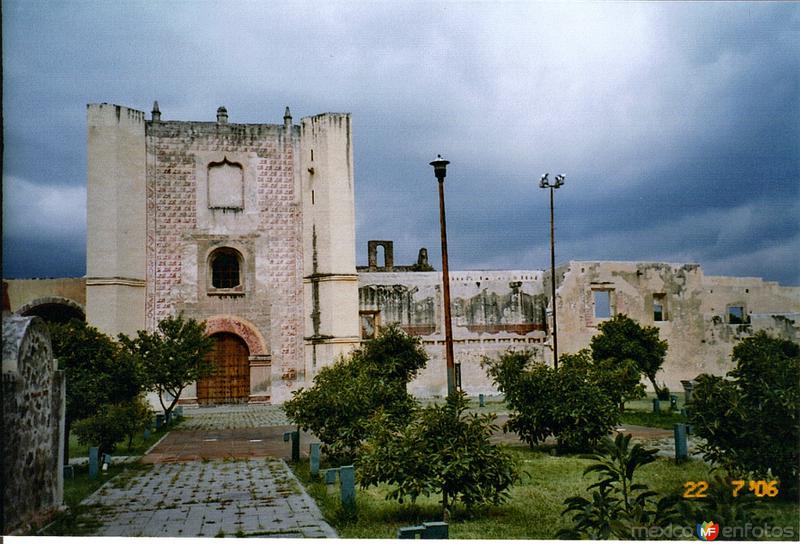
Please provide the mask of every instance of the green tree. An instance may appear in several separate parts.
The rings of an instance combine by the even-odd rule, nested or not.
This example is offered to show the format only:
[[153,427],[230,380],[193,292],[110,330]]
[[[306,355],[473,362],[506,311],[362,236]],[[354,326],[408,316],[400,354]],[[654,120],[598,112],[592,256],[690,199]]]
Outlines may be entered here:
[[508,351],[495,360],[486,357],[482,363],[500,391],[505,394],[505,401],[511,412],[504,428],[517,433],[523,441],[532,446],[543,441],[551,435],[557,439],[559,451],[585,451],[591,449],[618,421],[619,413],[616,405],[593,379],[593,375],[579,364],[570,364],[570,356],[567,363],[556,369],[532,360],[532,353]]
[[469,507],[486,503],[498,504],[507,499],[509,487],[518,479],[517,467],[511,456],[495,445],[490,443],[490,439],[497,426],[493,424],[494,414],[465,414],[469,402],[462,391],[448,397],[445,405],[434,405],[416,409],[408,419],[401,422],[381,410],[371,419],[369,437],[360,447],[356,466],[360,485],[364,488],[382,483],[392,486],[386,497],[401,502],[408,496],[413,504],[420,495],[441,494],[445,520],[449,515],[449,508],[459,500]]
[[366,437],[369,418],[381,408],[393,418],[402,419],[408,417],[416,403],[406,390],[407,384],[427,362],[427,356],[418,337],[409,336],[395,325],[390,325],[381,329],[377,337],[366,342],[363,347],[340,359],[331,366],[322,368],[314,378],[312,388],[296,390],[291,399],[283,404],[283,409],[289,418],[306,431],[311,430],[323,443],[323,448],[326,454],[341,460],[353,458],[359,445]]
[[641,373],[635,362],[629,359],[619,362],[609,359],[597,361],[592,358],[591,352],[586,348],[574,354],[564,354],[558,358],[562,365],[571,366],[586,373],[588,379],[599,387],[619,408],[620,412],[624,411],[624,402],[645,397],[644,387],[641,383]]
[[[206,357],[214,347],[214,341],[205,334],[205,323],[180,315],[168,317],[159,322],[155,331],[151,332],[143,330],[138,331],[137,337],[133,339],[121,334],[118,339],[134,357],[140,361],[144,383],[147,389],[156,392],[166,418],[170,414],[185,388],[192,383],[211,374],[214,366]],[[165,400],[165,394],[171,395],[171,400]]]
[[646,376],[652,385],[658,397],[662,398],[665,392],[656,382],[656,374],[662,367],[668,348],[667,340],[660,340],[658,328],[653,326],[642,326],[632,319],[623,314],[617,314],[612,318],[603,322],[598,326],[600,334],[594,336],[590,343],[593,361],[607,361],[607,364],[625,365],[627,360],[633,361],[638,369]]
[[699,376],[688,407],[689,419],[695,434],[705,440],[705,444],[700,446],[706,460],[723,465],[731,474],[765,476],[770,473],[780,480],[781,494],[796,495],[798,491],[798,445],[800,441],[800,345],[791,341],[771,337],[763,331],[741,341],[734,347],[732,357],[736,367],[723,378],[707,375]]
[[143,380],[136,360],[132,357],[107,335],[81,321],[72,320],[65,324],[49,323],[54,354],[59,363],[59,368],[65,371],[66,381],[65,448],[65,462],[68,462],[69,450],[69,435],[74,422],[92,417],[99,413],[104,405],[123,403],[133,400],[139,395],[143,387]]

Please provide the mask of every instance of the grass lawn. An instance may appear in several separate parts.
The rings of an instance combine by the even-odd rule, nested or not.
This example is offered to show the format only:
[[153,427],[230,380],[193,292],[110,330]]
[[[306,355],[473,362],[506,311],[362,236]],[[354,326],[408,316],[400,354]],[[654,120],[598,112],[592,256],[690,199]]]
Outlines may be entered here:
[[[553,539],[558,529],[572,527],[571,516],[561,517],[564,499],[573,495],[586,495],[586,487],[591,483],[590,476],[583,477],[583,470],[591,461],[575,456],[553,456],[548,451],[531,449],[521,446],[504,446],[517,458],[524,473],[521,481],[512,488],[510,500],[502,505],[469,512],[460,506],[452,514],[449,538],[468,539]],[[307,463],[301,463],[293,467],[295,472],[322,510],[327,520],[335,527],[341,538],[396,538],[398,528],[442,519],[437,497],[420,498],[415,505],[384,500],[388,486],[373,487],[366,490],[357,488],[357,516],[350,519],[341,509],[337,489],[329,491],[324,484],[310,479]],[[638,481],[647,483],[651,489],[660,493],[682,492],[684,481],[710,480],[710,468],[702,461],[692,461],[677,465],[671,459],[661,458],[655,462],[640,469],[637,473]],[[769,500],[775,525],[797,526],[800,510],[797,504]]]

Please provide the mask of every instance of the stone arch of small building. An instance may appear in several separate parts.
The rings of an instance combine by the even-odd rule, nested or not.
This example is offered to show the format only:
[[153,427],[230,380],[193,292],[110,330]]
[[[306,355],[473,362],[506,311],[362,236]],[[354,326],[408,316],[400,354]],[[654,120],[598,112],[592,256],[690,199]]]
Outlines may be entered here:
[[254,324],[245,319],[228,315],[217,315],[206,319],[206,334],[209,336],[219,333],[231,333],[237,335],[244,341],[247,346],[251,356],[268,354],[267,349],[267,345],[263,336]]
[[[47,321],[52,321],[65,322],[74,317],[82,321],[86,321],[86,314],[84,306],[68,298],[51,296],[38,298],[20,307],[15,313],[22,316],[37,316],[41,317]],[[58,306],[68,316],[67,319],[57,320],[48,317],[49,312],[44,312],[41,310],[53,308]]]

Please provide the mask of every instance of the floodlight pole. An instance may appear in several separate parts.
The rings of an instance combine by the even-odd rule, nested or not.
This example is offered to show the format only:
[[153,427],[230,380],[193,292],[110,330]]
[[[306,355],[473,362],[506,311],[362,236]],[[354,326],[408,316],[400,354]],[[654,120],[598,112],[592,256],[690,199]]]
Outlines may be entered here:
[[447,245],[444,191],[444,182],[446,175],[446,167],[450,163],[438,154],[436,159],[429,164],[433,166],[435,176],[438,182],[442,260],[443,302],[444,310],[446,366],[447,388],[448,396],[454,394],[456,390],[455,368],[453,348],[451,317],[449,274]]
[[551,184],[548,179],[549,174],[544,174],[540,180],[539,184],[540,188],[549,188],[550,198],[550,239],[551,261],[551,293],[553,324],[553,351],[554,369],[558,368],[557,320],[556,306],[556,284],[555,261],[554,236],[554,190],[560,187],[564,184],[565,178],[563,174],[556,175],[555,183]]

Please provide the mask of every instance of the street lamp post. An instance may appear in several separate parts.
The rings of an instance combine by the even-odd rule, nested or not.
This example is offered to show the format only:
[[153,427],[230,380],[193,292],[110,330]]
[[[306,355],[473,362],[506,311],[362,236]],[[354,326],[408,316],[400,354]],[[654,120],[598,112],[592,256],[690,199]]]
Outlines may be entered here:
[[548,179],[549,174],[545,173],[541,178],[539,184],[539,188],[549,188],[550,192],[550,233],[551,265],[551,293],[553,321],[553,344],[554,368],[558,369],[557,321],[556,316],[556,286],[555,263],[554,238],[554,190],[564,185],[565,179],[564,175],[560,174],[555,177],[555,181],[552,185]]
[[454,361],[451,318],[449,276],[447,245],[444,194],[444,182],[446,175],[446,167],[450,163],[438,154],[436,159],[429,164],[433,166],[435,176],[438,182],[442,260],[443,295],[444,314],[447,388],[448,396],[452,395],[455,391],[456,382],[455,377],[455,365]]

